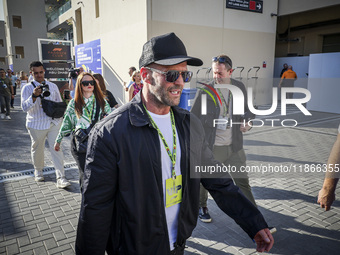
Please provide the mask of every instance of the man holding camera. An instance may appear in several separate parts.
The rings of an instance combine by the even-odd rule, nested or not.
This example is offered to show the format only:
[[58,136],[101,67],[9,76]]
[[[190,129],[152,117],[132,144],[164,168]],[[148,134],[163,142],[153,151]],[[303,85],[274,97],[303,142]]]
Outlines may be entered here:
[[[11,80],[10,78],[6,77],[6,73],[4,69],[1,68],[0,71],[0,92],[1,112],[1,119],[4,119],[11,120],[10,113],[10,105],[11,99],[15,98],[14,97],[14,92]],[[5,110],[6,107],[6,112]]]
[[30,72],[34,79],[31,83],[26,84],[22,89],[21,100],[21,106],[23,111],[27,112],[26,123],[26,127],[30,135],[32,144],[31,151],[32,159],[35,171],[35,181],[39,182],[44,181],[43,172],[42,172],[44,165],[44,154],[45,140],[47,139],[49,144],[49,148],[56,171],[57,185],[58,188],[65,188],[71,185],[65,177],[63,158],[63,153],[60,151],[55,151],[53,146],[62,122],[60,117],[53,119],[46,115],[42,107],[41,98],[45,98],[52,101],[58,102],[62,102],[59,90],[56,84],[46,81],[44,77],[45,71],[42,63],[38,61],[35,61],[30,64]]
[[[246,166],[246,156],[243,147],[243,133],[248,131],[251,127],[247,124],[248,119],[252,119],[256,116],[253,114],[248,114],[243,126],[244,116],[236,115],[232,114],[233,99],[231,91],[226,88],[217,88],[216,91],[213,87],[208,86],[203,89],[210,90],[211,95],[215,96],[215,101],[220,102],[215,93],[218,93],[223,105],[218,104],[216,105],[211,97],[207,95],[207,115],[201,114],[201,92],[198,96],[191,110],[201,121],[205,130],[205,135],[210,147],[213,151],[215,159],[228,166],[229,165],[235,167],[237,172],[230,172],[230,174],[236,184],[247,198],[256,206],[249,182],[248,174],[240,172],[241,166]],[[232,70],[232,61],[227,55],[220,55],[212,59],[212,68],[214,83],[221,84],[231,84],[239,88],[246,97],[247,93],[244,84],[231,78]],[[201,186],[200,193],[200,206],[199,217],[202,222],[212,222],[207,207],[208,191]],[[212,125],[214,119],[224,119],[227,124],[219,124],[215,126]],[[250,113],[247,104],[247,98],[244,105],[245,113]],[[231,122],[236,124],[230,124]]]
[[84,72],[83,66],[78,68],[71,68],[69,71],[69,88],[71,92],[70,91],[71,98],[74,98],[75,96],[76,82],[78,77],[80,73]]

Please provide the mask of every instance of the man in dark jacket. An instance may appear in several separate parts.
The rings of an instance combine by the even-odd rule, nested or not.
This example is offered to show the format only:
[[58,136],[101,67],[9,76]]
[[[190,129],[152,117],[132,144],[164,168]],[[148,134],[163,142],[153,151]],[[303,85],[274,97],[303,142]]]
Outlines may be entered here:
[[110,254],[152,254],[156,255],[183,254],[186,240],[190,237],[197,223],[200,181],[208,189],[221,209],[236,221],[257,244],[257,250],[262,252],[270,250],[274,242],[261,213],[242,194],[229,178],[212,178],[202,179],[194,170],[196,166],[220,164],[213,159],[212,152],[205,143],[203,127],[198,119],[187,111],[177,107],[185,81],[189,82],[192,76],[192,72],[187,71],[187,65],[202,66],[202,60],[187,56],[184,44],[173,32],[153,38],[144,45],[139,63],[144,86],[131,102],[119,108],[93,128],[90,136],[86,163],[83,195],[76,240],[76,254],[104,254],[105,250]]
[[[212,59],[212,69],[214,81],[212,85],[206,87],[205,90],[201,90],[193,105],[191,112],[199,118],[205,130],[206,139],[210,148],[213,152],[215,159],[225,164],[234,167],[234,171],[229,172],[235,183],[241,190],[246,197],[256,206],[256,203],[250,187],[248,175],[246,172],[242,172],[241,168],[246,166],[246,156],[243,147],[243,134],[252,128],[248,124],[248,119],[254,119],[256,116],[249,111],[247,101],[247,95],[245,87],[243,83],[237,80],[231,79],[232,69],[232,61],[227,55],[220,55]],[[234,99],[233,94],[228,88],[218,88],[214,89],[215,84],[230,84],[237,87],[245,98],[243,107],[245,115],[239,115],[233,114]],[[207,207],[208,191],[201,186],[200,193],[200,202],[199,219],[203,222],[211,222],[211,218]],[[214,98],[207,97],[207,114],[201,114],[201,108],[202,102],[201,100],[202,94],[206,94],[207,89]],[[213,125],[214,119],[218,119],[221,124]],[[215,104],[214,100],[218,102],[220,97],[221,103]]]
[[10,113],[10,102],[14,97],[14,90],[10,78],[6,77],[6,73],[4,69],[0,68],[0,96],[1,108],[1,112],[0,116],[2,120],[3,119],[11,120]]

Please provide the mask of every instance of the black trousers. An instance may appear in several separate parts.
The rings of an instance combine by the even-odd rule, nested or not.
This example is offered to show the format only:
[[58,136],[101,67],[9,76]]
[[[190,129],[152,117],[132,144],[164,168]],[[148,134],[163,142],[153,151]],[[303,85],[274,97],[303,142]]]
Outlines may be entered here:
[[178,246],[174,249],[170,251],[170,254],[173,255],[182,255],[184,254],[184,250],[186,246],[185,247],[185,243],[184,243],[180,246]]
[[72,155],[74,158],[78,166],[79,172],[79,179],[80,189],[82,193],[83,188],[84,174],[85,161],[86,157],[86,153],[78,153],[76,149],[75,141],[73,140],[76,138],[72,137],[71,142],[71,151]]
[[176,248],[169,253],[172,255],[183,255],[184,254],[184,250],[182,249]]

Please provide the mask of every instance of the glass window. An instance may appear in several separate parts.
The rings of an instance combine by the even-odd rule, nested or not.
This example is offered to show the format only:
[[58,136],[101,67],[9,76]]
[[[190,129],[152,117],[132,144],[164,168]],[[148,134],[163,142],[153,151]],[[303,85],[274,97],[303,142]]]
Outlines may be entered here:
[[21,56],[19,57],[24,58],[24,47],[22,46],[15,46],[15,54],[20,56],[15,56],[17,57]]
[[12,16],[13,18],[13,27],[16,27],[21,29],[22,27],[21,16]]
[[330,35],[324,35],[323,38],[323,48],[322,52],[324,53],[333,52],[340,52],[340,34],[332,34]]

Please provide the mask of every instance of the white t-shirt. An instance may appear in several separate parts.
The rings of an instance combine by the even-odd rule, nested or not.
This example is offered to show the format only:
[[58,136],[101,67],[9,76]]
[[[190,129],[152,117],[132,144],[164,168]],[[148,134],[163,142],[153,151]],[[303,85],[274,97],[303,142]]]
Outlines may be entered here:
[[[170,249],[173,250],[174,248],[173,244],[177,241],[178,220],[178,216],[180,207],[180,203],[179,203],[168,208],[165,207],[165,211],[168,231],[170,245]],[[149,112],[150,115],[158,127],[165,139],[171,152],[173,148],[173,136],[170,116],[170,112],[165,115],[159,115]],[[159,137],[161,148],[162,175],[162,179],[164,199],[164,206],[166,203],[166,180],[171,178],[171,171],[172,163],[170,158],[166,150],[162,140]],[[181,152],[179,140],[178,135],[176,129],[176,142],[177,146],[175,170],[177,175],[181,174],[180,164],[181,156]]]

